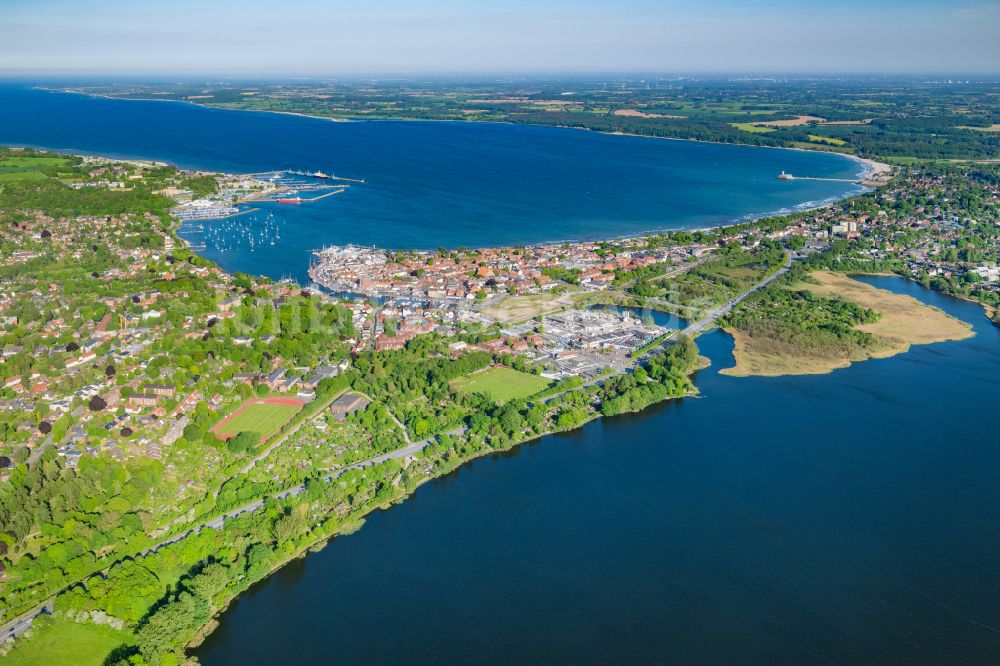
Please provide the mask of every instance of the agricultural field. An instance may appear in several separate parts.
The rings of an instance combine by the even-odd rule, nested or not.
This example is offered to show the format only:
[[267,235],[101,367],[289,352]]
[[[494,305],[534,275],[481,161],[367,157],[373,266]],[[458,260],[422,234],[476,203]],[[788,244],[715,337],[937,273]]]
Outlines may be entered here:
[[964,129],[982,132],[1000,132],[1000,123],[995,123],[988,126],[959,126],[959,129]]
[[[957,89],[914,78],[863,80],[801,78],[792,78],[780,84],[708,78],[677,85],[625,79],[584,81],[579,80],[424,82],[255,82],[250,89],[240,83],[110,84],[85,87],[86,92],[117,97],[175,99],[221,107],[290,112],[340,119],[377,118],[496,121],[582,128],[605,132],[852,153],[883,160],[901,157],[928,159],[995,159],[998,144],[996,84],[990,80],[972,81]],[[826,140],[808,138],[820,128]]]
[[40,170],[47,168],[55,168],[65,166],[69,163],[69,159],[58,157],[12,156],[0,157],[0,179],[7,180],[24,180],[45,179],[46,177]]
[[488,396],[497,403],[502,403],[515,399],[522,399],[534,394],[548,387],[551,382],[545,378],[504,367],[494,367],[483,371],[455,379],[451,384],[456,391],[467,393],[481,393]]
[[829,144],[829,145],[840,146],[846,145],[847,142],[841,139],[829,137],[813,134],[808,135],[810,141]]
[[213,432],[222,439],[227,439],[236,435],[241,432],[250,431],[259,433],[265,439],[271,437],[295,416],[303,408],[303,403],[297,400],[286,398],[263,398],[249,400],[213,428]]
[[740,130],[753,133],[764,133],[775,132],[774,128],[755,124],[747,122],[730,123],[730,125]]

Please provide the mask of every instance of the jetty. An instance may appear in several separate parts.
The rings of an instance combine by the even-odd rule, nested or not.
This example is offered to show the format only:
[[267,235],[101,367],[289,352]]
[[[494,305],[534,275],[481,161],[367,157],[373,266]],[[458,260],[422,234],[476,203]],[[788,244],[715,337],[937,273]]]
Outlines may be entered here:
[[335,180],[360,183],[365,183],[364,179],[356,179],[336,176],[335,174],[327,174],[319,170],[312,172],[298,170],[286,169],[284,173],[295,176],[316,178],[323,180]]
[[332,185],[328,186],[313,186],[306,188],[298,188],[298,191],[318,192],[324,190],[330,190],[312,197],[291,196],[295,191],[280,193],[276,196],[269,198],[259,198],[254,201],[261,202],[294,203],[302,203],[313,202],[333,195],[342,193],[347,189],[348,185]]
[[776,177],[780,180],[799,180],[818,181],[841,182],[860,184],[865,183],[864,179],[836,178],[813,177],[803,176],[797,176],[783,171]]

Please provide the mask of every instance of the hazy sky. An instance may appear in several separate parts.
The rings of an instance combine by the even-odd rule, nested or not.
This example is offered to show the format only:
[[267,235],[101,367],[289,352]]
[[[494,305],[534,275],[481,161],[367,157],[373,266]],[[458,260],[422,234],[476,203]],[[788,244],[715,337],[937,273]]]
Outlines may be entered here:
[[688,0],[351,0],[0,0],[0,74],[32,73],[223,74],[272,76],[413,73],[529,73],[741,71],[1000,73],[1000,0],[793,0]]

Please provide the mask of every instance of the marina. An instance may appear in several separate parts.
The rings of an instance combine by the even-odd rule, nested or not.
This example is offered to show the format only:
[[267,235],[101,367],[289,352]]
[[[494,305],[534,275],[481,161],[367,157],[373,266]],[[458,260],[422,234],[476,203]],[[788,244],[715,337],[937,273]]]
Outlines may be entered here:
[[179,231],[191,250],[200,251],[209,246],[221,253],[254,253],[266,247],[275,246],[281,239],[281,231],[285,222],[272,212],[254,208],[233,216],[202,221],[210,224],[194,223],[189,220],[183,222]]
[[[340,178],[320,171],[311,172],[291,170],[282,170],[222,177],[222,183],[216,192],[197,199],[185,199],[191,193],[182,191],[172,193],[180,202],[171,212],[182,221],[198,221],[227,219],[259,210],[258,208],[240,208],[241,205],[270,203],[287,204],[312,203],[343,192],[351,186],[345,183],[332,184],[325,181],[338,180],[364,183],[363,179]],[[313,196],[301,196],[304,192]]]

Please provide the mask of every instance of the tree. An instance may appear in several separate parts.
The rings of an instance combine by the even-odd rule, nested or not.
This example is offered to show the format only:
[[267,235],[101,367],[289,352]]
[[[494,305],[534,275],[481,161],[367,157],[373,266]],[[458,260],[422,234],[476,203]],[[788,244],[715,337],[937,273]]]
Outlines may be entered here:
[[242,431],[227,441],[227,446],[232,453],[245,453],[255,448],[259,443],[261,439],[261,434],[253,431]]
[[515,434],[521,430],[524,426],[524,419],[514,404],[509,403],[500,409],[499,418],[499,422],[501,427],[506,434],[511,435]]
[[26,462],[30,456],[30,450],[25,445],[14,450],[12,458],[14,464],[18,465],[22,464]]
[[276,519],[274,526],[274,532],[275,538],[278,544],[282,544],[294,538],[304,531],[305,527],[305,523],[297,513],[294,512]]
[[175,599],[165,604],[152,614],[136,633],[136,641],[140,652],[149,664],[161,664],[161,657],[174,651],[183,645],[189,638],[192,632],[209,620],[210,614],[209,606],[207,601],[188,592],[181,592]]
[[221,563],[213,563],[206,566],[194,577],[185,583],[185,587],[194,594],[211,602],[216,595],[224,590],[229,581],[229,568]]

